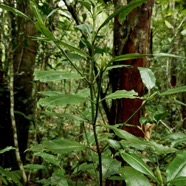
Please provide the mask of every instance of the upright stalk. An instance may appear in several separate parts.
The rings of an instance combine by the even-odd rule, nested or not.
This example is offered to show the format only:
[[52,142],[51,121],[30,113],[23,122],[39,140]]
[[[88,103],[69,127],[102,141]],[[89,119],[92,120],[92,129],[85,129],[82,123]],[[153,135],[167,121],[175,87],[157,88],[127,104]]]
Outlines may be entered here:
[[[26,185],[27,181],[27,177],[24,169],[22,160],[21,159],[19,147],[18,140],[17,130],[15,118],[14,111],[14,75],[13,64],[13,60],[11,60],[10,63],[10,80],[9,84],[10,92],[10,114],[12,127],[13,133],[13,137],[15,149],[15,153],[17,162],[20,170],[21,171],[23,180]],[[10,55],[12,55],[11,53]]]

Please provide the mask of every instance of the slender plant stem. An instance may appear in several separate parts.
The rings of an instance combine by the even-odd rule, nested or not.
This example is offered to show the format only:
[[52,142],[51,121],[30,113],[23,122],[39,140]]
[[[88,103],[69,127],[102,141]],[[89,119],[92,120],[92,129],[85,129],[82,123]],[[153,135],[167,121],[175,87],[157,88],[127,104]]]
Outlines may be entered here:
[[10,67],[10,80],[9,84],[10,92],[10,113],[11,121],[13,132],[13,137],[15,148],[15,152],[16,158],[20,171],[21,171],[23,180],[26,185],[27,181],[27,177],[24,169],[22,160],[21,159],[19,147],[17,131],[16,123],[15,119],[14,110],[14,77],[13,64],[13,60],[11,60]]

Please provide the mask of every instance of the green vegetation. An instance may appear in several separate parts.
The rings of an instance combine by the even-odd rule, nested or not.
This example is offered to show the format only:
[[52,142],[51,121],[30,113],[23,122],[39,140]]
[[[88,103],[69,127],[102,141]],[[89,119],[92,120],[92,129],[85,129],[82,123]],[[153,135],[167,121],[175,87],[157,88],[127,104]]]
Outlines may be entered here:
[[[133,186],[137,185],[146,186],[186,186],[186,133],[186,65],[185,61],[186,57],[185,37],[186,33],[186,5],[183,0],[175,1],[162,0],[154,3],[151,25],[151,38],[148,42],[148,52],[122,53],[118,55],[113,55],[113,42],[114,18],[118,17],[122,31],[122,25],[136,8],[141,8],[148,0],[134,0],[115,10],[117,2],[97,0],[75,0],[70,3],[66,1],[30,1],[25,3],[21,0],[14,1],[0,1],[0,20],[3,26],[1,31],[0,60],[0,118],[1,122],[0,127],[0,185],[34,185],[73,186],[122,185]],[[122,72],[121,69],[136,69],[144,86],[142,96],[136,90],[114,90],[111,84],[111,72]],[[132,100],[139,100],[141,104],[127,120],[113,123],[109,119],[112,114],[114,101],[123,99]],[[136,128],[144,134],[144,138],[128,133],[125,127]],[[127,61],[146,59],[150,65],[136,66]],[[129,121],[140,112],[139,127]],[[117,84],[123,82],[118,80]],[[59,7],[59,3],[64,2]]]

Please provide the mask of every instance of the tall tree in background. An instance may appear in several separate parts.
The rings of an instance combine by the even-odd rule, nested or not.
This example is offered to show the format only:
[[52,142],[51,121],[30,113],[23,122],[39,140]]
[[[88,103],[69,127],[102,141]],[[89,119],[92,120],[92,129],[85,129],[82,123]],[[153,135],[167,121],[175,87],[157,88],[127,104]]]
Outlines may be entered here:
[[[114,56],[125,54],[134,53],[146,54],[150,52],[151,30],[150,26],[151,22],[152,8],[155,0],[148,0],[148,1],[132,11],[123,22],[120,22],[118,16],[115,17],[114,22]],[[144,92],[144,87],[138,71],[137,67],[147,67],[149,63],[146,58],[138,58],[140,59],[129,60],[122,64],[132,65],[134,67],[132,68],[113,69],[110,75],[110,79],[112,86],[113,92],[117,90],[134,90],[138,92],[139,96],[142,96]],[[112,102],[111,115],[109,122],[111,124],[126,122],[133,125],[132,127],[128,126],[123,128],[129,132],[137,136],[143,136],[143,132],[136,127],[140,125],[139,121],[142,111],[138,111],[130,120],[129,118],[142,106],[142,101],[138,99],[123,99],[121,100],[115,100]],[[124,3],[118,0],[114,0],[115,10],[124,5]],[[127,3],[132,1],[128,0]]]
[[[8,17],[7,21],[7,25],[9,32],[5,31],[8,35],[7,40],[9,46],[4,46],[6,55],[4,62],[1,61],[0,70],[0,85],[1,89],[0,100],[0,120],[1,118],[0,127],[0,150],[8,146],[14,146],[13,137],[13,133],[10,119],[9,109],[10,111],[8,80],[8,73],[5,68],[6,67],[13,63],[14,67],[14,92],[15,108],[14,106],[16,123],[18,133],[18,137],[19,147],[21,156],[23,163],[25,160],[25,151],[27,147],[29,126],[30,126],[31,120],[30,116],[33,112],[33,100],[32,96],[33,86],[33,75],[35,64],[37,49],[38,46],[36,41],[32,40],[30,36],[36,34],[36,30],[32,22],[26,20],[21,17],[17,17],[10,13],[4,13],[4,16]],[[14,151],[10,151],[0,156],[0,165],[4,167],[10,167],[13,169],[18,169]],[[27,1],[19,0],[15,1],[11,0],[9,1],[3,2],[11,7],[15,7],[27,15],[30,15],[29,10],[29,4]],[[1,55],[1,60],[3,59]]]

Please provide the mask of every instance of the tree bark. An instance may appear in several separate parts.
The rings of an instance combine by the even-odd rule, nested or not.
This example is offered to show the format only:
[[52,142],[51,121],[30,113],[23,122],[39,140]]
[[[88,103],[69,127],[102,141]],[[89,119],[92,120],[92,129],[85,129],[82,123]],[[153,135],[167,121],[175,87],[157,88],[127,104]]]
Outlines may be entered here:
[[[136,8],[129,14],[124,22],[120,23],[117,16],[115,17],[114,24],[114,56],[125,54],[133,53],[137,53],[144,54],[149,53],[150,49],[150,43],[151,31],[150,27],[152,11],[154,0],[148,0],[147,3],[142,4],[140,7]],[[137,67],[148,67],[149,63],[146,58],[138,58],[140,59],[129,60],[125,62],[121,63],[134,66],[131,68],[113,69],[110,74],[110,80],[112,84],[112,88],[113,92],[117,90],[135,90],[139,96],[143,95],[145,90]],[[129,120],[133,113],[141,106],[142,102],[140,99],[124,99],[120,100],[116,100],[112,101],[111,116],[109,120],[110,124],[125,123],[133,125],[134,126],[124,126],[124,129],[133,134],[137,136],[144,137],[143,132],[136,127],[140,125],[139,120],[142,113],[142,109],[138,112]],[[115,0],[114,3],[116,10],[124,4],[116,0]],[[130,1],[126,2],[129,3]]]
[[[37,50],[38,46],[37,42],[33,40],[29,37],[35,34],[36,30],[33,23],[22,18],[11,15],[10,18],[10,29],[12,30],[11,35],[12,49],[13,54],[14,72],[14,86],[15,112],[16,124],[18,133],[18,137],[19,147],[21,156],[23,163],[25,160],[25,155],[24,151],[27,149],[28,135],[29,128],[31,121],[32,123],[33,105],[34,103],[32,98],[33,80],[34,65],[35,65]],[[5,88],[1,97],[0,100],[4,97],[8,98],[3,103],[3,108],[6,108],[3,114],[0,114],[2,121],[0,124],[0,147],[4,148],[7,146],[13,146],[13,135],[11,126],[9,113],[8,109],[10,109],[9,102],[9,93],[7,90],[5,93]],[[13,170],[18,168],[14,152],[9,152],[0,156],[0,165],[4,167],[11,167]],[[17,1],[17,8],[24,13],[28,15],[30,14],[29,11],[28,3],[21,0]],[[11,0],[11,6],[14,6],[14,2]]]

